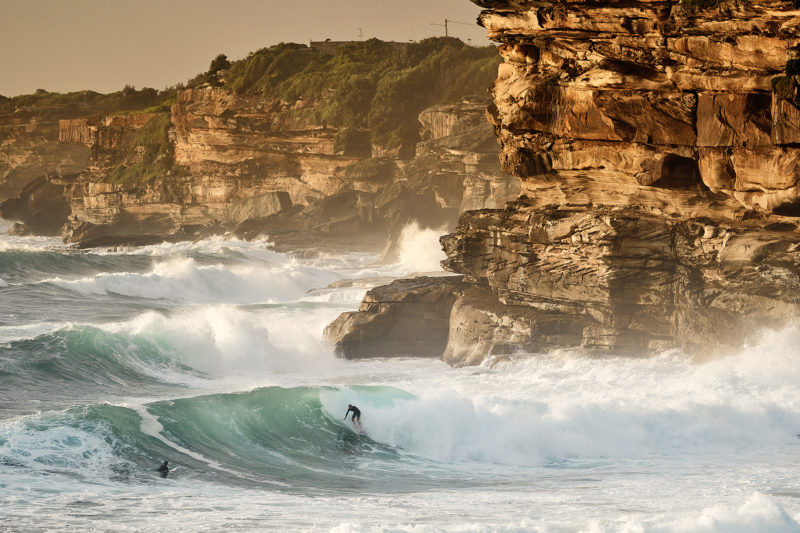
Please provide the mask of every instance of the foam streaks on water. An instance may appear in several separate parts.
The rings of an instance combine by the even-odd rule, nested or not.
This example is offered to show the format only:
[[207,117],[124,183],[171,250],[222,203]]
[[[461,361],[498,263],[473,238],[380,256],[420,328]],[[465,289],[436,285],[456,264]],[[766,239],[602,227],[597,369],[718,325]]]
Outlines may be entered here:
[[[54,239],[0,237],[0,488],[4,502],[0,528],[24,531],[137,530],[172,531],[176,522],[185,530],[484,531],[800,532],[800,488],[796,467],[800,454],[800,367],[797,363],[798,328],[763,332],[760,339],[728,357],[698,365],[675,351],[651,359],[563,357],[521,354],[483,367],[458,369],[427,359],[341,361],[322,340],[322,329],[341,312],[355,309],[371,284],[403,272],[438,269],[437,231],[408,227],[397,265],[373,265],[374,256],[323,254],[301,259],[275,253],[266,243],[214,238],[199,242],[81,251],[65,247]],[[348,402],[361,407],[364,438],[343,418]],[[155,467],[166,458],[179,469],[164,480],[156,475]],[[167,515],[173,522],[155,523],[152,517]]]

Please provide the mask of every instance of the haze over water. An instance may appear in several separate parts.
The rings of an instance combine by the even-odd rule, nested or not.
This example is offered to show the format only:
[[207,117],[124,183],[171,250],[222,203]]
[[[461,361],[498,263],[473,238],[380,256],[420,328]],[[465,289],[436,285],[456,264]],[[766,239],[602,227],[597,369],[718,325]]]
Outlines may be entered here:
[[[434,232],[412,231],[400,265],[372,266],[373,257],[353,254],[298,260],[270,251],[268,243],[221,239],[120,250],[72,250],[49,238],[0,236],[0,498],[0,531],[218,531],[223,530],[420,531],[800,531],[800,487],[797,464],[800,453],[800,369],[796,363],[797,330],[764,333],[761,341],[723,359],[696,365],[674,351],[648,360],[518,355],[490,367],[454,369],[431,359],[336,360],[322,340],[322,329],[341,312],[356,309],[370,281],[328,290],[330,282],[350,278],[371,278],[436,267],[438,257],[416,253],[436,248]],[[359,437],[342,418],[349,402],[360,406],[367,437]],[[154,470],[165,458],[179,468],[164,480]]]

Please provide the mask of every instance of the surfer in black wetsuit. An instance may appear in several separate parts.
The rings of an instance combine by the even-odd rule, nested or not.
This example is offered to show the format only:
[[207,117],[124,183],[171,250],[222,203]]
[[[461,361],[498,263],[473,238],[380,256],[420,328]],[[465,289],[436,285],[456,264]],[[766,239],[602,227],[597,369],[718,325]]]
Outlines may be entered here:
[[166,478],[170,470],[168,465],[168,461],[165,460],[162,465],[161,464],[157,470],[161,475],[161,477],[162,477]]
[[356,422],[356,421],[360,424],[360,419],[361,411],[355,406],[349,403],[348,408],[348,409],[344,418],[345,420],[351,411],[353,412],[351,420],[352,422]]

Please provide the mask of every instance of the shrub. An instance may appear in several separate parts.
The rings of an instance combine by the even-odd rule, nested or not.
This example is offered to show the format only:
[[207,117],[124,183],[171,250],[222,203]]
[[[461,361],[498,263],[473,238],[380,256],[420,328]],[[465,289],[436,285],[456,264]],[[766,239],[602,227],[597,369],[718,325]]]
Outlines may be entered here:
[[346,155],[358,156],[362,157],[371,155],[370,135],[370,131],[347,127],[340,131],[335,138],[335,144],[334,148],[336,152],[342,152]]
[[136,89],[127,84],[123,90],[107,94],[102,94],[87,90],[68,93],[48,92],[42,89],[37,90],[34,94],[17,96],[8,100],[12,110],[26,110],[34,112],[47,112],[55,116],[64,115],[75,116],[95,114],[118,114],[139,111],[152,106],[157,106],[161,103],[175,97],[175,89],[161,91],[151,88]]
[[220,54],[214,58],[210,64],[208,72],[210,74],[216,74],[218,71],[228,69],[230,68],[231,64],[225,54]]
[[129,162],[136,157],[136,151],[141,147],[142,151],[141,160],[131,164],[120,163],[110,172],[110,182],[115,183],[130,183],[136,181],[145,181],[165,175],[172,169],[174,162],[174,148],[169,139],[168,133],[171,123],[169,114],[164,113],[154,117],[143,127],[138,130],[122,147],[123,156],[124,160]]

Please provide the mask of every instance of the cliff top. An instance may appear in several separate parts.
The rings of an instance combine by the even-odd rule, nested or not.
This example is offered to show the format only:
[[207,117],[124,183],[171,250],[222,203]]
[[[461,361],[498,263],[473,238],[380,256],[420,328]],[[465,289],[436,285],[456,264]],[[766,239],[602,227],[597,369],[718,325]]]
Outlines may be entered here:
[[419,138],[418,114],[425,108],[437,104],[455,103],[477,94],[484,95],[494,79],[501,58],[494,47],[472,47],[455,38],[431,38],[401,46],[375,39],[338,45],[334,52],[322,53],[304,44],[282,43],[253,52],[243,59],[230,62],[222,53],[212,60],[209,70],[187,81],[161,91],[150,88],[137,89],[127,85],[123,90],[108,94],[85,91],[63,94],[39,90],[34,94],[8,98],[0,96],[0,114],[23,120],[41,117],[51,120],[136,112],[167,112],[181,89],[211,85],[296,105],[283,106],[286,114],[293,114],[315,123],[341,130],[336,142],[341,149],[350,151],[375,144],[388,148],[403,148],[410,153]]

